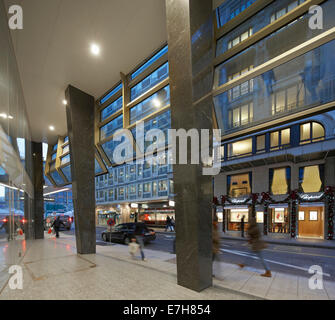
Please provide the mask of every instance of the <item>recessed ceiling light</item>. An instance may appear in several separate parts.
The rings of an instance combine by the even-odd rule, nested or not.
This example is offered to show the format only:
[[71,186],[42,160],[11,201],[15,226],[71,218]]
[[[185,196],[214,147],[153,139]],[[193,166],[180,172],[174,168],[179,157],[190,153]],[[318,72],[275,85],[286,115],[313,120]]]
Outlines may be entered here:
[[100,47],[96,44],[91,44],[91,52],[92,54],[97,56],[98,55],[100,54]]
[[67,105],[67,100],[64,99],[63,101],[63,105]]
[[55,129],[55,127],[53,126],[49,126],[49,129],[52,131],[56,130]]
[[13,118],[14,120],[14,117],[10,115],[8,115],[8,119],[12,120]]

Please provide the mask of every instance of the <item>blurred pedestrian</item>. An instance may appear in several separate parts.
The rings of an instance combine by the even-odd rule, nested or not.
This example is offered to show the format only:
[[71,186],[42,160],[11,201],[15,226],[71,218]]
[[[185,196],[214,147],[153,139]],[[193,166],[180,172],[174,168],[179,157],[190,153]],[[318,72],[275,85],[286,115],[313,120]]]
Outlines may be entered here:
[[65,228],[65,225],[61,219],[60,221],[60,216],[57,216],[57,217],[54,221],[51,226],[52,227],[54,228],[56,234],[56,238],[59,238],[59,233],[60,227],[62,224]]
[[166,219],[166,224],[165,231],[169,230],[171,222],[171,219],[168,215]]
[[136,252],[139,250],[139,245],[136,241],[136,238],[132,238],[129,244],[129,251],[132,258],[134,259],[135,257]]
[[134,235],[138,244],[139,244],[139,247],[141,255],[142,261],[147,261],[147,259],[145,257],[143,249],[144,247],[143,234],[142,236],[143,232],[141,225],[137,224],[136,223],[135,232],[134,230]]
[[173,232],[175,227],[175,221],[173,217],[171,217],[170,222],[170,228],[171,232]]
[[[263,257],[262,250],[266,248],[266,244],[261,238],[261,234],[255,219],[253,216],[250,220],[248,231],[249,243],[251,246],[251,250],[256,254],[263,265],[265,272],[264,274],[261,274],[261,276],[266,277],[271,277],[272,275],[268,265],[264,259]],[[238,265],[242,268],[246,265],[242,263]]]
[[241,237],[245,238],[244,237],[245,223],[245,215],[243,215],[241,219]]
[[[215,261],[220,262],[219,258],[220,248],[220,240],[218,228],[218,223],[217,219],[214,219],[212,225],[212,253],[213,269],[214,269],[215,263]],[[213,272],[212,276],[215,277],[214,270]]]

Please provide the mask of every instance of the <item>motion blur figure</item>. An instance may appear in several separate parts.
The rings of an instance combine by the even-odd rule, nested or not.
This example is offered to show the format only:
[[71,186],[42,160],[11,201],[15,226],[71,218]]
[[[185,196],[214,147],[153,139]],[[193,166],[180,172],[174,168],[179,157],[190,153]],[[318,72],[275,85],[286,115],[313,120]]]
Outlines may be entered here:
[[215,277],[215,274],[214,271],[216,265],[219,272],[220,270],[220,261],[219,257],[220,249],[220,240],[218,228],[218,223],[217,218],[214,218],[212,225],[212,254],[213,268],[213,272],[212,276]]
[[[254,251],[263,265],[265,272],[264,274],[261,274],[261,276],[266,277],[272,277],[271,272],[266,262],[263,257],[262,250],[266,248],[266,244],[261,238],[261,234],[258,226],[254,217],[250,218],[250,222],[248,230],[249,243],[251,246],[251,250]],[[242,263],[238,265],[242,268],[246,265]]]

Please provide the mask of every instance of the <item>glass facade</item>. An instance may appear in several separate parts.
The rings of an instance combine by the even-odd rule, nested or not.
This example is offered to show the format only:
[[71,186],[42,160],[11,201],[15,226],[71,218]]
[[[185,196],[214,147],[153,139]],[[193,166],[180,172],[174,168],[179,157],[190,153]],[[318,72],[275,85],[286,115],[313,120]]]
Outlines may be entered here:
[[64,175],[68,182],[71,182],[72,181],[71,172],[71,166],[67,166],[65,167],[64,167],[61,169]]
[[111,103],[108,107],[104,108],[101,112],[101,119],[99,120],[103,121],[107,119],[110,116],[118,111],[122,109],[123,103],[123,98],[122,96],[120,97]]
[[118,130],[122,128],[123,128],[123,115],[121,115],[116,118],[112,120],[108,123],[102,127],[100,129],[100,139],[102,140],[112,135]]
[[58,186],[59,185],[63,185],[65,183],[63,179],[59,174],[57,171],[51,171],[50,174],[52,178]]
[[227,0],[221,5],[217,8],[217,24],[219,28],[223,26],[228,22],[239,15],[242,12],[246,9],[252,4],[258,0]]
[[166,63],[161,66],[151,74],[144,79],[133,87],[131,89],[131,101],[135,99],[162,81],[168,77],[169,73],[169,66],[167,61]]
[[305,0],[296,1],[288,0],[282,0],[280,1],[276,1],[267,6],[249,19],[230,32],[226,35],[217,40],[217,49],[216,54],[218,56],[230,49],[235,45],[243,41],[249,37],[253,34],[259,31],[273,22],[277,20],[301,4],[305,2]]
[[107,101],[114,95],[122,89],[122,84],[120,84],[117,86],[112,90],[105,96],[100,100],[100,104],[104,104]]
[[[331,41],[311,51],[277,67],[253,79],[253,92],[233,101],[229,100],[229,91],[216,96],[214,100],[216,113],[219,127],[224,133],[228,133],[243,127],[247,127],[302,110],[304,110],[316,105],[321,105],[335,100],[335,61],[331,58],[335,53],[335,41]],[[258,107],[252,111],[252,119],[249,112],[245,111],[245,119],[249,119],[235,130],[234,123],[239,120],[237,114],[242,112],[237,109],[250,104]],[[236,110],[236,121],[231,121],[232,116],[228,117]]]
[[[8,11],[5,10],[5,5],[1,2],[0,7],[0,113],[0,214],[1,224],[4,228],[2,232],[7,231],[7,235],[4,239],[13,240],[18,234],[13,222],[22,222],[23,217],[25,217],[23,231],[32,235],[34,228],[34,224],[32,208],[34,194],[32,181],[33,175],[32,164],[31,135],[29,123],[26,110],[25,99],[22,89],[21,81],[15,54],[13,47],[13,42],[8,27]],[[11,255],[10,260],[10,265],[19,264],[20,257]],[[8,246],[4,244],[3,248],[4,252]],[[7,219],[6,224],[2,219]]]
[[132,124],[141,119],[149,115],[154,112],[159,110],[164,107],[170,104],[170,90],[169,86],[166,86],[166,87],[160,90],[151,96],[130,109],[130,124]]
[[168,52],[168,46],[166,45],[160,50],[152,57],[139,68],[134,72],[131,75],[131,79],[134,79],[138,76],[144,71],[151,65],[161,57]]

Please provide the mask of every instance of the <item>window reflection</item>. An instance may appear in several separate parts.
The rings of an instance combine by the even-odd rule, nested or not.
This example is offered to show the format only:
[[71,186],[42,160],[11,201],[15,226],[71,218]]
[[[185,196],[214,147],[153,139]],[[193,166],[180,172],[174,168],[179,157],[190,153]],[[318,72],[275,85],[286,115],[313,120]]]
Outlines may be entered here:
[[123,115],[121,115],[119,116],[100,128],[100,139],[102,140],[114,134],[117,130],[122,128],[123,126]]
[[132,108],[130,110],[130,124],[132,124],[144,117],[166,106],[170,103],[170,88],[171,87],[167,86],[166,87],[160,90],[159,91],[143,101]]
[[136,85],[132,88],[131,89],[131,101],[135,99],[146,92],[147,91],[168,77],[169,71],[169,66],[167,61],[165,64],[164,64],[151,74]]
[[[313,106],[325,104],[335,100],[335,60],[332,58],[335,54],[335,42],[334,40],[273,69],[253,79],[253,95],[247,98],[254,106],[252,114],[252,119],[249,115],[249,123],[244,122],[247,127],[256,122],[259,123],[294,112],[307,109]],[[237,124],[240,120],[237,107],[241,108],[246,104],[245,100],[241,99],[234,101],[230,100],[230,91],[218,95],[214,98],[215,108],[219,126],[223,134],[233,131],[239,130],[239,126],[233,126],[232,120],[234,117],[233,110],[235,110],[235,117]],[[320,129],[316,128],[316,131],[321,131]]]

